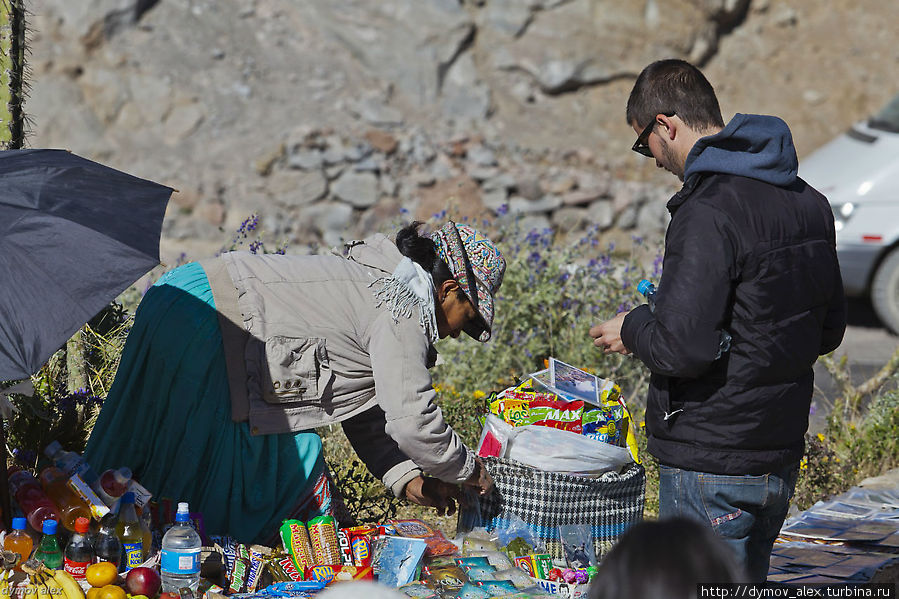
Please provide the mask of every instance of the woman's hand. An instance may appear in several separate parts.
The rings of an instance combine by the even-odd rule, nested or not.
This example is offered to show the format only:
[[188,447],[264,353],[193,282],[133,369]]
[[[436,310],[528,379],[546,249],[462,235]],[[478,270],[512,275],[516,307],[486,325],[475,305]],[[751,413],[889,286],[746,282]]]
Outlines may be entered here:
[[484,496],[494,487],[494,481],[479,457],[475,457],[475,468],[472,474],[464,484],[473,487],[477,488],[479,495]]
[[408,500],[418,505],[427,506],[436,508],[437,514],[441,516],[452,516],[456,510],[456,503],[460,498],[460,490],[458,485],[450,484],[429,476],[420,475],[406,484],[405,495]]

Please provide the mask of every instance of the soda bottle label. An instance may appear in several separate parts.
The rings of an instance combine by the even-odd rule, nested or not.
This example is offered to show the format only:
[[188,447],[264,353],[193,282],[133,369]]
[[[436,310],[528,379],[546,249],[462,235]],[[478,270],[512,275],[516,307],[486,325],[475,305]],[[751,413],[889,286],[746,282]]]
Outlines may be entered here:
[[200,548],[195,549],[173,550],[162,549],[160,567],[161,571],[185,575],[199,573],[200,569]]
[[64,570],[72,575],[76,580],[85,579],[86,571],[87,566],[91,564],[91,561],[83,562],[78,562],[65,557],[64,564]]
[[132,543],[123,542],[122,545],[124,557],[124,564],[126,571],[139,566],[142,564],[142,542]]

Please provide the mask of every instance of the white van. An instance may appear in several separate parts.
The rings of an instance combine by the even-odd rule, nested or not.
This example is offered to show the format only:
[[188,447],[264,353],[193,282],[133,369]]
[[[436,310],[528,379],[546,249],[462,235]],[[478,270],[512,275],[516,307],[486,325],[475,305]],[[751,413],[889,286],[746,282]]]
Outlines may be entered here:
[[848,131],[820,148],[800,162],[799,176],[827,196],[832,206],[836,223],[838,256],[846,295],[869,298],[879,319],[894,333],[899,334],[899,95],[868,120],[854,124]]

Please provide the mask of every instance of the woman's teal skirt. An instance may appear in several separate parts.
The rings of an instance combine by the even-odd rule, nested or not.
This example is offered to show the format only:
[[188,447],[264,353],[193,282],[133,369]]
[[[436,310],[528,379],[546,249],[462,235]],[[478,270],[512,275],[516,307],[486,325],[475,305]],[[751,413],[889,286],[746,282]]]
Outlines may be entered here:
[[139,304],[115,379],[86,447],[85,458],[98,473],[110,468],[130,467],[136,479],[158,499],[168,498],[175,502],[188,501],[192,512],[201,512],[207,535],[229,535],[242,543],[263,542],[274,534],[284,518],[300,515],[305,506],[309,517],[326,510],[320,489],[324,467],[321,440],[314,432],[251,436],[248,423],[231,421],[229,388],[218,316],[206,274],[200,265],[192,262],[164,274]]

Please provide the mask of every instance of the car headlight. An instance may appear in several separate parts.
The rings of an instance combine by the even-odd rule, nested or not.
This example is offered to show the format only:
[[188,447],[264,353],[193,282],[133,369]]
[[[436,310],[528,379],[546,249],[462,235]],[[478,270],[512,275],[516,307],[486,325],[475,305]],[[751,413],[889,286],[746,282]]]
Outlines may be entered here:
[[852,202],[845,202],[840,204],[832,204],[832,210],[834,215],[835,229],[838,233],[844,226],[856,209],[856,205]]

